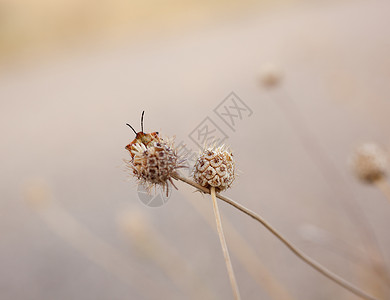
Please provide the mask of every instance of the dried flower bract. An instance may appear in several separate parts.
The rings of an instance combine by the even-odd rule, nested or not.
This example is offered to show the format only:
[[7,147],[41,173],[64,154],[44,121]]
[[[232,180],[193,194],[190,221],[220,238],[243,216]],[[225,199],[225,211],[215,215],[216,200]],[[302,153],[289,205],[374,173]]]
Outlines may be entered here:
[[232,153],[230,151],[226,150],[224,146],[218,147],[207,147],[200,155],[195,164],[193,172],[193,176],[195,181],[202,186],[208,188],[215,187],[217,191],[221,191],[226,189],[230,187],[233,182],[235,178],[235,164]]

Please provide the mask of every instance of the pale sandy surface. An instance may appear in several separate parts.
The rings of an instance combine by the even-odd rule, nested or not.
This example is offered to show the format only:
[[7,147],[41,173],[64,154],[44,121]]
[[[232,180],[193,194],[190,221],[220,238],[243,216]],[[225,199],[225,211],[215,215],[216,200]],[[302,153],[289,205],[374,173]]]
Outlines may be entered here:
[[[328,3],[301,3],[264,10],[255,5],[247,12],[187,27],[168,33],[116,39],[113,47],[100,42],[95,46],[48,54],[14,67],[15,62],[5,65],[0,76],[0,125],[2,168],[0,215],[0,299],[191,299],[187,288],[178,289],[162,267],[147,255],[140,254],[134,241],[130,241],[118,224],[123,212],[134,211],[149,218],[160,239],[165,239],[171,250],[154,249],[172,269],[182,261],[173,259],[167,253],[178,252],[190,271],[177,271],[185,283],[195,273],[205,280],[219,299],[231,299],[231,292],[218,237],[187,201],[210,201],[180,183],[165,206],[155,209],[146,207],[139,201],[133,180],[125,173],[122,159],[129,157],[124,148],[134,135],[124,124],[128,122],[138,129],[140,113],[145,110],[145,130],[158,132],[186,142],[190,148],[197,149],[187,135],[208,115],[227,134],[241,173],[234,186],[227,194],[261,214],[293,242],[330,269],[369,291],[371,285],[365,281],[361,261],[350,257],[362,250],[363,243],[355,219],[350,219],[351,203],[361,208],[372,227],[389,264],[390,254],[390,204],[377,189],[358,183],[348,170],[347,157],[360,142],[371,141],[389,146],[390,110],[390,3],[386,1],[343,1]],[[302,263],[257,223],[222,203],[221,210],[256,250],[261,261],[295,299],[356,299]],[[288,117],[279,104],[291,100],[301,115],[301,120],[339,172],[333,177],[333,190],[317,168],[318,162],[308,155]],[[237,123],[234,132],[212,111],[232,90],[252,109],[253,114]],[[76,227],[59,222],[61,213],[44,205],[27,205],[25,199],[25,190],[43,183],[49,187],[54,202],[78,222]],[[243,299],[273,299],[248,274],[233,256],[233,262]],[[270,91],[258,84],[261,68],[271,62],[284,72],[282,88]],[[96,248],[95,238],[109,248],[106,252]],[[92,235],[79,233],[81,223]],[[108,263],[98,263],[104,256]]]

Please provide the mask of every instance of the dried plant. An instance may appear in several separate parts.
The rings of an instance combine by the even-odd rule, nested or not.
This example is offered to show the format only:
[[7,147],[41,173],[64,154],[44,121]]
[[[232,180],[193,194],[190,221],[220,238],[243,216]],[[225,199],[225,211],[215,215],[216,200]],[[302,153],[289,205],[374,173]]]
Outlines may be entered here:
[[207,147],[199,156],[194,167],[193,176],[196,182],[198,182],[202,187],[209,188],[212,200],[217,229],[227,268],[230,281],[235,299],[240,299],[240,295],[237,282],[234,273],[224,233],[217,201],[216,198],[216,190],[221,191],[225,190],[230,187],[235,178],[235,164],[233,158],[232,153],[226,150],[224,146],[219,147]]
[[388,166],[389,163],[388,152],[380,146],[374,143],[366,143],[359,146],[355,151],[351,157],[349,162],[354,173],[361,181],[368,184],[372,184],[379,188],[388,200],[390,201],[390,186],[388,182],[387,183]]
[[[166,153],[162,154],[160,158],[158,153],[162,152],[161,141],[155,141],[151,140],[146,143],[136,138],[131,144],[133,159],[129,162],[133,171],[133,175],[138,179],[140,183],[148,186],[153,185],[160,185],[164,188],[168,188],[168,181],[172,183],[172,178],[186,183],[196,188],[203,193],[211,194],[216,222],[220,240],[224,255],[229,277],[233,291],[235,299],[240,299],[239,289],[234,274],[224,234],[216,197],[231,205],[259,222],[276,237],[290,250],[298,257],[307,264],[340,286],[360,297],[364,299],[372,300],[377,299],[330,271],[297,248],[260,216],[242,205],[218,193],[225,190],[230,187],[235,177],[235,164],[231,152],[222,147],[206,147],[201,153],[195,164],[193,174],[195,181],[189,179],[181,176],[176,170],[181,167],[175,151],[172,144],[168,146]],[[156,179],[153,175],[161,175],[165,169],[167,164],[171,164],[168,175],[164,173],[162,179]],[[155,170],[152,174],[149,170]]]
[[387,171],[388,158],[386,151],[376,144],[372,143],[365,143],[357,148],[354,154],[350,159],[350,164],[355,175],[362,181],[370,184],[376,181],[383,180],[386,175]]
[[[232,222],[230,222],[226,215],[220,214],[222,215],[224,231],[226,232],[227,239],[230,240],[229,248],[236,259],[248,273],[257,284],[261,288],[269,295],[269,297],[275,300],[292,300],[294,299],[286,287],[262,262],[258,256],[258,254],[251,244],[245,239]],[[198,212],[207,223],[214,229],[214,216],[210,216],[208,204],[198,200],[197,194],[180,192],[182,197],[188,200],[188,203],[192,206],[194,210]]]
[[[270,95],[289,123],[304,149],[322,176],[329,189],[332,193],[334,199],[341,199],[340,204],[344,207],[344,211],[354,225],[360,237],[362,246],[367,254],[364,258],[361,263],[364,266],[368,265],[367,271],[372,274],[367,276],[373,281],[377,287],[377,282],[381,282],[381,287],[379,291],[372,289],[373,292],[379,293],[381,297],[388,297],[389,293],[387,290],[390,285],[390,273],[387,266],[385,257],[383,253],[371,224],[368,219],[364,210],[359,204],[353,192],[336,164],[332,161],[317,135],[312,132],[311,126],[305,123],[305,117],[301,112],[298,106],[283,85],[273,85],[272,93]],[[373,184],[380,188],[390,202],[390,187],[387,181],[383,179],[374,181]],[[263,87],[268,87],[263,80]],[[368,283],[362,280],[363,285]],[[267,75],[267,72],[262,73]]]
[[[298,257],[307,264],[326,277],[352,293],[364,299],[370,300],[374,300],[376,299],[360,289],[339,276],[335,274],[311,258],[295,246],[290,242],[280,233],[271,225],[260,216],[246,207],[231,199],[216,192],[216,197],[229,204],[244,213],[251,217],[260,223],[277,238],[290,250]],[[192,186],[196,188],[203,193],[210,194],[211,190],[206,188],[187,178],[183,177],[177,174],[174,178]]]
[[176,188],[172,180],[173,175],[176,175],[177,169],[185,167],[181,158],[180,160],[174,148],[172,141],[166,142],[159,138],[159,141],[151,142],[149,147],[147,147],[142,143],[137,143],[133,146],[133,150],[131,150],[134,155],[133,159],[126,161],[128,166],[132,171],[134,176],[136,177],[140,184],[144,186],[146,190],[150,192],[153,187],[161,186],[168,196],[169,190],[169,183]]

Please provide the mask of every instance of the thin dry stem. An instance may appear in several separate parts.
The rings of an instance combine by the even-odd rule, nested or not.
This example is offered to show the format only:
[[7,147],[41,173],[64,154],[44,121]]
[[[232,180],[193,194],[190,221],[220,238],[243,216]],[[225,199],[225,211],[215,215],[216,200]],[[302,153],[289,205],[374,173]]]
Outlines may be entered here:
[[[279,300],[293,300],[293,298],[279,280],[274,276],[271,273],[263,264],[259,258],[255,250],[236,229],[234,225],[224,216],[224,225],[223,225],[228,237],[231,241],[229,249],[238,260],[257,283],[261,287],[265,290],[272,299]],[[206,208],[201,202],[197,201],[188,201],[199,214],[206,220],[208,224],[214,228],[214,221],[207,213]]]
[[[308,256],[296,247],[285,238],[275,229],[259,215],[233,200],[221,195],[218,193],[216,197],[231,205],[254,219],[259,222],[285,245],[289,249],[298,257],[303,261],[329,279],[356,295],[364,299],[371,300],[378,300],[342,278],[329,270]],[[176,179],[184,182],[196,188],[205,193],[210,193],[210,190],[199,185],[191,180],[177,174],[173,177]]]
[[385,178],[382,178],[375,181],[374,182],[374,183],[381,191],[390,203],[390,185],[386,180]]
[[211,187],[210,191],[213,204],[213,208],[217,227],[219,237],[224,256],[227,269],[234,296],[234,299],[239,300],[241,299],[239,291],[238,286],[234,273],[230,257],[226,243],[225,236],[223,230],[222,224],[217,202],[216,197],[215,187]]

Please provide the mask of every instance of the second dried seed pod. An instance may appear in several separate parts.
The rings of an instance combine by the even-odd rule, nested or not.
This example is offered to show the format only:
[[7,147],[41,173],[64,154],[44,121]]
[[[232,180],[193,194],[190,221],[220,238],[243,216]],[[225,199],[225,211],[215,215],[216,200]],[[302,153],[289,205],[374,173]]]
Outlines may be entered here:
[[235,178],[235,164],[232,153],[230,151],[226,150],[224,146],[219,147],[209,147],[204,150],[200,155],[195,164],[193,172],[193,176],[195,181],[202,186],[207,188],[214,187],[219,191],[222,191],[230,187],[233,182]]

